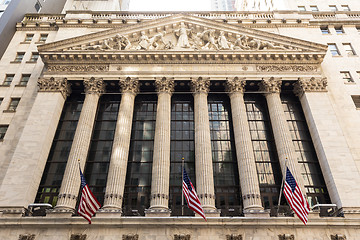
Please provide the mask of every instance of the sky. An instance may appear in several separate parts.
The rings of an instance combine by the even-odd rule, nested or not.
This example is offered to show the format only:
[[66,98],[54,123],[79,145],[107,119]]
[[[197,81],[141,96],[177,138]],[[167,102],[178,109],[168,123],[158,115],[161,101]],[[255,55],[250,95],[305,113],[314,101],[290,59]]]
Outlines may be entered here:
[[210,0],[131,0],[129,8],[130,8],[130,11],[210,11],[211,9],[211,4]]

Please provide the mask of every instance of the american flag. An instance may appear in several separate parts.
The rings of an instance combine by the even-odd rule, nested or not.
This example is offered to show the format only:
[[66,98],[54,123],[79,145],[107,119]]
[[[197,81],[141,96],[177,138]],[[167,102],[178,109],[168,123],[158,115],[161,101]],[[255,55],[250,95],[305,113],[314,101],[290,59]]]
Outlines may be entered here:
[[81,184],[81,191],[82,193],[78,209],[78,214],[82,216],[91,224],[91,218],[95,213],[101,206],[89,188],[83,175],[81,170],[80,168]]
[[206,220],[206,218],[203,209],[199,200],[196,193],[195,189],[190,180],[184,168],[183,173],[183,192],[188,204],[188,207],[201,216]]
[[308,220],[308,216],[310,209],[308,201],[306,199],[302,193],[293,176],[288,168],[287,167],[286,176],[286,177],[284,189],[284,194],[289,204],[292,209],[303,223],[306,225]]

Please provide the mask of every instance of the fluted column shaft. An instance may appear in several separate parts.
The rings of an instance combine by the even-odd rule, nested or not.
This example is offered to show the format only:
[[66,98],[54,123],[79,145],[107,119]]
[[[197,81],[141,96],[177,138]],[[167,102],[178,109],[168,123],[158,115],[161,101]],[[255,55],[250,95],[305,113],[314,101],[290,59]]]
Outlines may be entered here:
[[246,81],[236,78],[227,81],[227,91],[230,92],[229,95],[231,103],[232,115],[234,132],[239,175],[242,195],[244,210],[263,210],[261,202],[259,183],[256,168],[254,153],[250,133],[243,93]]
[[195,128],[195,158],[196,180],[196,189],[201,203],[205,211],[212,211],[216,210],[215,203],[213,168],[211,146],[211,142],[209,118],[207,97],[210,84],[210,80],[200,78],[192,80],[192,91],[194,92]]
[[261,90],[266,92],[265,95],[267,102],[271,123],[274,135],[275,142],[280,164],[282,170],[282,174],[284,174],[287,166],[290,170],[295,178],[297,183],[305,194],[303,180],[300,173],[300,167],[298,163],[298,158],[292,139],[288,125],[285,115],[280,96],[281,80],[279,79],[270,78],[269,80],[263,80],[260,87]]
[[122,88],[122,96],[117,120],[115,133],[108,175],[103,209],[111,211],[117,211],[121,212],[123,196],[125,184],[130,141],[134,106],[135,97],[139,90],[139,84],[138,80],[128,78],[126,79],[122,79],[119,83]]
[[156,124],[154,142],[153,167],[152,170],[151,199],[150,208],[147,212],[147,215],[152,214],[162,214],[169,215],[168,203],[169,195],[170,162],[170,151],[171,117],[171,97],[174,87],[174,83],[172,79],[161,78],[155,81],[158,93],[158,98],[156,118]]
[[75,208],[76,203],[81,181],[80,179],[79,166],[78,160],[80,160],[80,166],[83,171],[85,164],[90,144],[97,108],[99,98],[105,87],[102,80],[93,78],[84,80],[85,91],[86,95],[76,130],[69,156],[61,186],[57,204],[54,211],[68,211],[72,212]]

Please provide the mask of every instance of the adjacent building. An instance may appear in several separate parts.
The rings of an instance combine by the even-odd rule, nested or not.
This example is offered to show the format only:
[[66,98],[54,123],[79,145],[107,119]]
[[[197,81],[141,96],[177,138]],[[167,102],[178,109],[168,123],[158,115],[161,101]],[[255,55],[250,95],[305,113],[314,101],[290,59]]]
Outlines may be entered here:
[[[105,239],[174,239],[178,240],[263,239],[300,239],[313,240],[338,239],[357,240],[359,235],[360,211],[360,136],[360,80],[359,40],[360,19],[357,1],[348,1],[348,11],[333,11],[319,2],[319,11],[313,11],[304,3],[305,10],[241,12],[192,12],[186,13],[120,12],[116,1],[82,1],[87,7],[72,7],[81,1],[68,0],[62,14],[27,14],[16,26],[16,31],[0,62],[0,239]],[[291,212],[283,196],[279,199],[283,174],[287,167],[291,170],[312,209],[307,227]],[[83,171],[89,186],[102,206],[90,224],[76,214],[80,185],[79,166]],[[207,222],[189,210],[182,200],[182,171],[184,167],[195,187],[207,217]]]

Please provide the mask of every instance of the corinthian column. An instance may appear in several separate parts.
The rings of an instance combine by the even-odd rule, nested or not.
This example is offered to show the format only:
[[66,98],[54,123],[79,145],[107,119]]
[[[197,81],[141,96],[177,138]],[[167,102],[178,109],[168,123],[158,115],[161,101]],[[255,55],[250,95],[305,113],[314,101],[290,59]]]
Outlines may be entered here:
[[200,78],[191,80],[191,88],[194,96],[195,124],[195,158],[196,180],[196,188],[200,201],[207,216],[218,216],[219,214],[215,206],[214,182],[213,173],[213,168],[211,146],[211,142],[209,118],[207,96],[209,91],[210,83],[209,79]]
[[87,157],[97,109],[98,101],[100,96],[105,90],[105,85],[102,79],[89,78],[83,81],[86,95],[76,130],[68,160],[65,171],[60,190],[57,204],[54,211],[57,212],[72,213],[74,212],[81,181],[80,179],[79,166],[78,160],[80,160],[81,169],[83,170]]
[[269,111],[270,118],[275,140],[276,147],[283,176],[287,166],[290,170],[294,176],[299,186],[305,194],[305,190],[302,178],[300,172],[300,167],[298,163],[298,158],[292,139],[282,104],[280,97],[281,86],[282,82],[280,78],[272,78],[267,79],[263,80],[260,84],[260,91],[264,92],[266,98]]
[[125,183],[129,150],[133,115],[134,103],[135,98],[139,90],[139,80],[127,78],[119,80],[119,83],[122,89],[122,96],[117,121],[109,169],[104,202],[103,212],[113,213],[121,215],[122,203]]
[[161,79],[156,79],[155,83],[158,94],[158,99],[156,119],[156,124],[154,142],[153,169],[152,170],[151,199],[150,207],[146,212],[146,216],[170,216],[170,211],[168,207],[169,191],[170,165],[170,148],[171,114],[171,96],[174,89],[174,81],[171,79],[166,79],[165,77]]
[[240,182],[243,202],[245,216],[251,214],[259,214],[263,209],[261,202],[259,183],[256,168],[255,160],[247,116],[243,93],[245,88],[246,80],[244,79],[239,79],[236,77],[227,81],[226,87],[230,97],[234,132],[238,165]]

